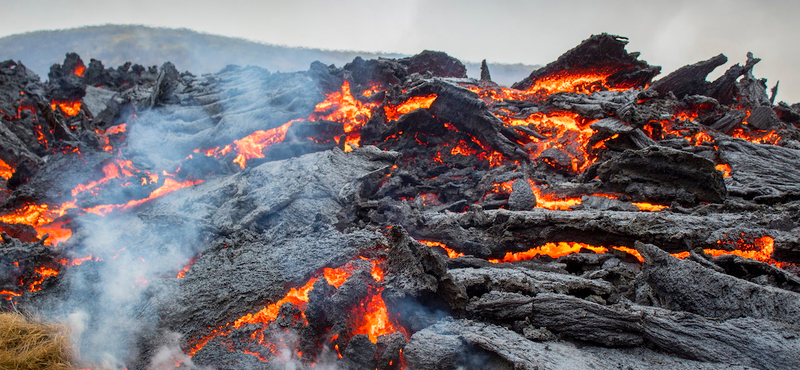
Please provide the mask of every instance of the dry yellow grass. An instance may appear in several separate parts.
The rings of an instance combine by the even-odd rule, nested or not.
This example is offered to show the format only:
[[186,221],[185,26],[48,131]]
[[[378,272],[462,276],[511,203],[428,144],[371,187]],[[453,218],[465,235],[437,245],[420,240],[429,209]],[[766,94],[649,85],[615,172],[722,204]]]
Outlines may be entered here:
[[67,329],[62,325],[49,324],[29,319],[18,313],[0,313],[0,370],[72,370],[76,369],[71,363],[73,355]]

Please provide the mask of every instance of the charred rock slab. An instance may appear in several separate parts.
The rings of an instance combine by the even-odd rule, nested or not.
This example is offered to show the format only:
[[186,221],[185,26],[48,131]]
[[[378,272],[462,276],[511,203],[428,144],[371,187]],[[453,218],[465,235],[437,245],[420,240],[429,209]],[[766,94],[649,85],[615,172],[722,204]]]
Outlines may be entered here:
[[640,368],[663,369],[747,369],[751,367],[708,362],[701,362],[671,357],[646,349],[621,350],[587,346],[579,346],[566,342],[550,342],[540,343],[527,340],[522,335],[499,326],[466,320],[446,320],[414,334],[405,348],[404,353],[410,367],[422,370],[450,370],[460,368],[525,369],[579,369],[590,368],[599,369]]
[[644,277],[657,304],[665,308],[695,313],[706,317],[726,319],[746,317],[764,319],[788,323],[796,323],[800,314],[800,294],[768,286],[759,285],[711,270],[691,261],[677,259],[655,246],[637,242],[636,248],[645,259],[642,272]]
[[707,60],[690,65],[685,66],[654,82],[651,88],[663,96],[670,92],[679,99],[689,95],[705,95],[709,87],[710,83],[706,81],[706,76],[719,66],[725,64],[728,59],[722,53]]
[[796,181],[792,181],[788,179],[800,179],[800,151],[779,146],[758,144],[736,139],[719,138],[717,142],[721,160],[732,167],[730,181],[727,185],[730,194],[763,203],[770,203],[800,199],[800,184]]
[[607,82],[612,86],[620,86],[625,87],[642,86],[650,82],[652,78],[660,72],[660,67],[652,67],[645,62],[637,59],[639,53],[629,53],[625,51],[626,38],[605,34],[594,35],[580,44],[562,55],[555,61],[533,72],[526,78],[512,85],[514,89],[527,90],[541,79],[564,72],[588,72],[601,71],[608,68],[619,71],[607,78]]
[[635,200],[657,203],[676,201],[683,204],[696,204],[700,202],[721,202],[728,196],[721,172],[715,170],[713,162],[687,152],[656,146],[636,151],[628,150],[618,157],[608,160],[598,168],[597,173],[607,189],[628,194]]

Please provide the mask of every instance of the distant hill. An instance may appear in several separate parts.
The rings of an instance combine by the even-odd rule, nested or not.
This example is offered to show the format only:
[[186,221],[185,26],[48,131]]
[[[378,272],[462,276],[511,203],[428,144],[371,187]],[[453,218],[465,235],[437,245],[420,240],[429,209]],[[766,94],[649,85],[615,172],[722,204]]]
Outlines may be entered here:
[[[357,56],[367,59],[382,57],[387,58],[398,58],[406,56],[402,54],[328,50],[282,46],[255,42],[243,39],[201,33],[185,29],[156,28],[136,25],[104,25],[52,31],[37,31],[0,38],[0,61],[11,59],[18,60],[46,80],[50,65],[63,62],[66,52],[77,52],[87,64],[91,58],[102,61],[106,67],[116,67],[128,61],[146,66],[159,65],[167,61],[173,62],[180,71],[187,70],[196,74],[217,72],[228,64],[261,66],[272,72],[287,72],[307,70],[312,62],[318,60],[326,64],[334,64],[341,67]],[[502,85],[509,85],[526,77],[536,66],[517,64],[490,64],[489,68],[494,80]],[[466,63],[470,77],[480,77],[479,63]]]

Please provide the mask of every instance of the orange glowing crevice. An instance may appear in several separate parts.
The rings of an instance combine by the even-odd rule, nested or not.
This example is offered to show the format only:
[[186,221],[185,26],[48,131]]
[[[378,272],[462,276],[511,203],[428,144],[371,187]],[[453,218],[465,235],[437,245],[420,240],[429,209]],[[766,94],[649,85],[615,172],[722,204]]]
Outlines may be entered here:
[[73,71],[74,74],[80,77],[84,77],[85,72],[86,68],[83,64],[78,64]]
[[[595,131],[589,126],[597,120],[585,119],[576,113],[568,111],[554,111],[546,113],[539,112],[533,113],[522,119],[505,115],[512,113],[505,110],[499,110],[494,114],[508,126],[526,126],[547,139],[530,136],[530,143],[525,146],[531,160],[538,159],[545,150],[555,148],[570,157],[570,163],[560,163],[559,165],[569,169],[573,172],[578,173],[583,171],[596,161],[595,157],[589,153],[588,143]],[[548,159],[543,161],[555,167],[556,163],[550,163]]]
[[238,154],[234,160],[243,170],[245,168],[247,160],[255,158],[264,158],[263,150],[272,145],[283,141],[288,130],[292,123],[299,120],[292,120],[278,127],[267,130],[260,130],[242,138],[234,141],[235,150]]
[[606,82],[609,76],[615,73],[615,70],[595,69],[597,70],[579,71],[572,71],[566,70],[537,80],[531,87],[526,90],[526,94],[549,95],[560,92],[565,92],[589,94],[594,92],[603,90],[618,91],[624,91],[629,89],[629,87],[611,87]]
[[372,85],[367,89],[362,92],[362,96],[366,97],[370,97],[375,94],[382,91],[386,91],[385,90],[380,84],[376,84]]
[[176,276],[177,279],[181,279],[185,277],[185,274],[189,271],[191,267],[197,259],[197,257],[195,257],[190,260],[188,264],[177,273]]
[[63,259],[56,261],[60,264],[66,267],[78,266],[88,261],[94,261],[92,262],[102,261],[102,259],[95,257],[91,254],[84,257],[73,259]]
[[[773,259],[772,255],[774,251],[774,239],[769,236],[765,236],[754,239],[750,242],[740,239],[734,244],[737,249],[732,250],[720,249],[704,249],[705,253],[715,257],[727,254],[737,255],[745,258],[752,259],[774,265],[778,267],[782,267],[792,265],[791,263],[780,262]],[[718,241],[719,246],[723,246],[732,243],[724,241]]]
[[134,176],[131,171],[136,171],[131,161],[125,161],[120,159],[116,159],[111,162],[104,165],[102,169],[104,176],[98,180],[92,181],[86,184],[80,184],[73,188],[71,192],[72,196],[74,197],[83,192],[94,189],[98,186],[106,183],[115,178],[121,178],[121,175],[128,177]]
[[391,121],[397,120],[401,116],[414,110],[422,108],[430,108],[431,104],[435,101],[438,96],[434,94],[423,96],[412,96],[402,103],[396,106],[388,105],[384,107],[384,111],[388,120]]
[[79,101],[72,102],[68,101],[64,101],[52,100],[51,103],[51,108],[54,112],[58,108],[65,114],[70,117],[77,115],[81,109],[81,102]]
[[528,260],[545,255],[555,258],[570,254],[579,252],[582,249],[587,249],[595,252],[596,253],[604,253],[608,250],[604,247],[598,247],[582,243],[568,242],[560,242],[556,243],[547,243],[539,247],[536,247],[526,251],[514,253],[508,251],[503,258],[497,259],[489,259],[488,261],[492,263],[503,263]]
[[352,267],[348,266],[349,267],[335,268],[325,268],[323,271],[323,275],[329,285],[339,288],[342,285],[348,280],[352,273]]
[[32,226],[37,232],[38,238],[42,239],[46,233],[52,236],[45,241],[45,245],[54,245],[61,241],[68,239],[71,235],[71,231],[63,228],[64,223],[53,223],[55,219],[64,215],[68,209],[74,208],[74,204],[69,203],[65,203],[60,207],[51,208],[49,204],[35,204],[31,203],[23,206],[6,215],[0,215],[0,222],[11,224],[26,224]]
[[118,135],[126,132],[127,128],[127,124],[124,123],[112,126],[104,130],[98,129],[94,131],[103,142],[103,146],[102,149],[107,152],[112,152],[113,148],[110,142],[110,137],[114,135]]
[[726,164],[722,163],[724,164],[716,164],[715,169],[723,173],[723,177],[730,177],[732,169],[730,165]]
[[[303,286],[291,288],[284,297],[266,306],[255,313],[247,314],[228,324],[212,330],[210,334],[194,341],[190,344],[189,355],[193,356],[199,351],[211,340],[215,338],[228,336],[236,329],[248,324],[257,324],[264,328],[277,319],[281,306],[287,303],[291,303],[301,310],[301,316],[305,322],[304,311],[308,303],[310,292],[314,289],[314,284],[322,278],[336,289],[345,283],[355,270],[354,259],[339,268],[325,268],[310,278]],[[367,334],[372,342],[377,342],[377,337],[399,331],[406,333],[404,329],[396,325],[390,318],[384,302],[380,294],[382,288],[373,288],[352,311],[355,329],[350,335]],[[384,273],[380,266],[382,259],[369,259],[363,256],[359,258],[369,260],[372,265],[371,274],[377,283],[382,281]],[[274,352],[276,344],[270,342],[262,330],[258,330],[251,336],[259,344]],[[338,334],[331,339],[332,344],[338,338]],[[266,361],[266,357],[261,360]]]
[[640,253],[636,250],[632,248],[628,247],[620,246],[614,246],[613,249],[619,250],[627,253],[633,256],[640,262],[644,262],[644,260]]
[[34,272],[39,275],[39,278],[31,283],[30,285],[29,292],[35,292],[41,290],[44,280],[59,273],[59,270],[54,269],[47,267],[44,266],[37,268]]
[[0,160],[0,178],[6,180],[10,179],[13,175],[15,171],[16,170],[1,159]]
[[400,331],[407,335],[402,327],[396,327],[389,318],[388,309],[379,291],[369,296],[361,302],[356,310],[356,316],[357,320],[353,335],[366,334],[372,343],[376,343],[379,336],[391,334],[395,332]]
[[536,198],[536,208],[542,208],[552,210],[569,210],[574,206],[582,203],[581,198],[577,197],[558,197],[554,195],[544,193],[533,180],[527,179]]
[[649,211],[651,212],[660,211],[664,209],[671,207],[667,205],[659,205],[642,202],[632,202],[633,205],[637,207],[640,211]]
[[16,292],[5,290],[0,290],[0,296],[7,296],[4,298],[8,301],[12,301],[15,297],[17,297],[21,296],[21,294]]
[[303,309],[308,301],[308,295],[318,278],[312,278],[307,281],[306,284],[299,288],[291,288],[285,296],[279,300],[266,306],[261,310],[253,314],[247,314],[234,321],[232,328],[237,329],[247,324],[254,324],[259,323],[263,324],[272,322],[277,318],[280,308],[286,303],[291,303]]
[[731,136],[755,143],[764,144],[768,144],[775,145],[781,140],[781,136],[773,130],[768,131],[754,130],[746,132],[743,128],[737,128],[732,132]]
[[162,186],[152,191],[150,195],[146,198],[137,200],[133,200],[121,206],[124,209],[128,209],[139,205],[149,201],[163,196],[177,190],[189,187],[203,183],[203,180],[188,180],[181,182],[171,178],[165,178]]
[[464,253],[456,252],[455,250],[451,249],[444,244],[444,243],[432,241],[422,240],[418,240],[419,243],[426,245],[434,247],[439,247],[445,250],[449,258],[456,258],[461,257],[465,255]]

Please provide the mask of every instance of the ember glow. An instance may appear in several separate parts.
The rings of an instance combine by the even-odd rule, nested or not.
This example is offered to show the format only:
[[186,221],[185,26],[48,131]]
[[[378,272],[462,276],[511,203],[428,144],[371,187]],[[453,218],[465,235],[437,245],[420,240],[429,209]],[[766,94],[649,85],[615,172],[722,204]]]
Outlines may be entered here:
[[617,70],[599,70],[583,71],[566,71],[540,79],[525,92],[528,94],[545,95],[550,95],[559,92],[567,92],[588,94],[594,92],[603,90],[618,91],[624,91],[630,87],[611,87],[605,81]]
[[384,111],[388,120],[392,121],[396,120],[401,116],[414,110],[422,108],[429,108],[436,99],[437,95],[432,93],[431,95],[411,97],[399,105],[395,106],[385,106]]
[[376,343],[379,336],[391,334],[400,330],[406,333],[403,329],[394,325],[389,317],[388,310],[379,290],[376,294],[370,295],[366,299],[359,303],[359,307],[354,310],[357,326],[352,335],[366,334],[372,343]]
[[276,128],[262,131],[258,131],[239,140],[234,141],[235,150],[238,154],[234,160],[243,170],[248,159],[259,158],[264,158],[263,152],[264,148],[284,140],[286,132],[294,121],[291,121]]
[[715,166],[716,170],[717,170],[723,173],[723,177],[730,177],[731,173],[732,170],[730,165],[728,164],[718,164]]
[[64,101],[60,101],[53,100],[51,103],[51,109],[56,112],[56,109],[60,109],[64,114],[70,117],[75,116],[80,112],[81,108],[81,101],[72,102]]
[[776,261],[772,257],[774,250],[774,239],[768,235],[750,240],[743,238],[732,241],[718,241],[718,246],[723,247],[727,246],[730,247],[732,246],[736,249],[703,249],[705,253],[715,257],[723,255],[730,254],[771,264],[780,267],[792,265],[793,264]]
[[[355,270],[353,261],[364,259],[372,263],[371,274],[376,283],[380,283],[383,278],[383,271],[380,267],[380,261],[359,257],[338,268],[326,268],[312,277],[303,286],[290,288],[284,297],[265,306],[257,312],[244,315],[229,324],[212,330],[210,334],[192,342],[188,352],[191,357],[200,351],[211,339],[227,337],[235,330],[249,324],[259,325],[261,329],[257,330],[252,337],[270,353],[278,356],[275,345],[265,333],[268,326],[278,318],[280,308],[286,304],[292,304],[303,312],[309,302],[309,294],[314,288],[314,284],[320,279],[324,279],[330,285],[337,289],[347,282]],[[407,336],[405,329],[396,324],[394,320],[390,318],[389,313],[381,295],[382,288],[377,288],[368,293],[349,313],[355,329],[349,335],[365,334],[375,344],[378,337],[400,331]],[[267,362],[270,356],[265,356],[260,353],[257,357],[262,361]],[[302,322],[306,321],[303,313]],[[336,340],[338,333],[332,341]]]
[[670,207],[667,205],[659,205],[642,202],[632,202],[633,205],[637,207],[641,211],[648,211],[652,212],[656,211],[660,211]]
[[13,175],[15,171],[15,169],[2,160],[0,158],[0,178],[6,180],[10,179]]
[[556,243],[547,243],[541,246],[530,249],[526,251],[513,253],[509,251],[503,258],[497,259],[489,259],[488,261],[492,263],[503,263],[528,260],[533,259],[537,257],[546,255],[552,258],[557,258],[566,255],[579,252],[582,249],[590,250],[596,253],[603,253],[607,251],[607,248],[594,246],[582,243],[568,242],[560,242]]
[[528,180],[529,183],[533,192],[536,197],[536,207],[553,210],[568,210],[572,207],[581,203],[581,199],[576,197],[558,197],[554,195],[545,193],[540,189],[538,185],[531,180]]

